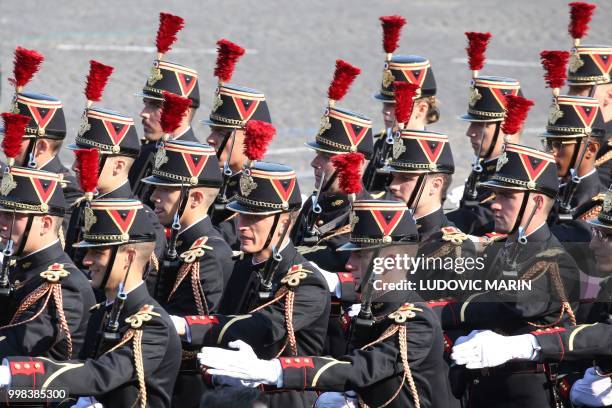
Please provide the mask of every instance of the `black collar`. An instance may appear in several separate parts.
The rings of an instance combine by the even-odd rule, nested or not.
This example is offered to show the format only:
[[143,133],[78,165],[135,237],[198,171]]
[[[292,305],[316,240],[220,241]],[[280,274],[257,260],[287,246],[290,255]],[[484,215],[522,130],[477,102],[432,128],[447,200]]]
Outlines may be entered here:
[[56,155],[48,162],[43,166],[39,169],[42,170],[47,171],[55,173],[62,173],[68,169],[61,163],[61,162],[58,156]]
[[420,240],[424,240],[428,236],[435,232],[438,232],[442,227],[447,225],[448,222],[441,206],[439,209],[433,212],[415,220],[417,224],[418,231]]
[[27,255],[18,259],[12,274],[16,278],[23,280],[23,276],[26,276],[32,273],[38,273],[38,272],[59,260],[66,255],[65,254],[59,241],[58,241],[43,249]]
[[189,249],[195,240],[203,236],[216,235],[216,231],[213,226],[210,217],[207,216],[189,227],[185,230],[179,233],[177,241],[177,246],[181,252]]
[[124,199],[133,198],[132,190],[127,179],[126,179],[124,183],[115,189],[107,193],[101,195],[96,198],[109,198]]

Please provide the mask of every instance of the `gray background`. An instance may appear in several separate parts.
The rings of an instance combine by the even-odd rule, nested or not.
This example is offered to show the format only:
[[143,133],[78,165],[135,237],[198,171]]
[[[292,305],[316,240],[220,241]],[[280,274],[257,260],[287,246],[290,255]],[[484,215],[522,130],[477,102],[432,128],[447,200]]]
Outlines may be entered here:
[[[545,124],[551,91],[545,89],[538,54],[543,49],[568,49],[572,46],[567,30],[569,11],[566,0],[411,0],[312,0],[304,1],[256,0],[94,1],[75,0],[57,1],[0,0],[0,61],[3,76],[1,105],[5,111],[11,100],[11,89],[5,79],[11,76],[13,51],[16,45],[39,50],[47,59],[27,90],[49,93],[64,101],[70,140],[74,138],[84,104],[83,88],[90,58],[114,66],[115,70],[100,105],[134,116],[138,123],[142,101],[132,95],[144,85],[155,53],[153,48],[160,10],[183,16],[186,22],[173,51],[167,53],[167,59],[197,69],[200,75],[201,107],[195,119],[202,119],[208,115],[216,82],[212,75],[215,59],[215,41],[225,37],[245,47],[248,53],[238,64],[231,83],[255,88],[265,92],[278,133],[267,160],[288,163],[299,172],[303,192],[308,193],[313,185],[309,165],[312,154],[302,146],[317,130],[336,59],[341,58],[361,68],[362,72],[346,97],[339,105],[369,115],[374,121],[376,131],[382,128],[381,105],[370,97],[379,87],[384,59],[379,15],[401,14],[409,21],[403,30],[398,53],[423,55],[431,60],[437,82],[442,119],[430,129],[449,134],[457,168],[454,184],[462,184],[473,155],[464,135],[467,126],[455,118],[466,110],[470,73],[465,62],[465,31],[489,31],[494,35],[487,54],[489,62],[481,72],[485,75],[504,75],[520,79],[525,96],[537,101],[528,119],[524,137],[526,144],[539,145],[537,135]],[[586,43],[611,43],[612,3],[605,0],[592,0],[598,5]],[[209,129],[196,123],[195,132],[203,141]],[[67,164],[72,161],[72,153],[63,150],[62,158]]]

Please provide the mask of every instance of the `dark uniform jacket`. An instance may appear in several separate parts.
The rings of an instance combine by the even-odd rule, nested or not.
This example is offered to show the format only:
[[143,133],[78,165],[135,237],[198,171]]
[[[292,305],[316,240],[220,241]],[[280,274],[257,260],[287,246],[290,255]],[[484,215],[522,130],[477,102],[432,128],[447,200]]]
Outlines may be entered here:
[[597,169],[601,184],[606,187],[609,187],[612,182],[612,140],[609,138],[612,134],[612,120],[605,123],[606,135],[608,139],[606,143],[601,147],[596,157]]
[[[140,151],[138,156],[130,169],[128,177],[134,195],[145,204],[149,204],[149,198],[152,190],[151,186],[141,182],[143,178],[150,176],[153,168],[155,155],[157,151],[157,141],[149,141],[143,138]],[[183,134],[174,138],[181,140],[193,142],[199,142],[190,126]]]
[[[85,339],[89,310],[95,303],[94,295],[87,278],[72,262],[62,249],[60,243],[57,241],[51,245],[17,260],[17,264],[10,272],[10,280],[15,288],[2,312],[2,327],[0,331],[0,356],[4,357],[13,355],[34,356],[45,356],[60,360],[80,357]],[[61,294],[62,310],[58,310],[55,295],[45,303],[48,293],[42,290],[59,285]],[[70,336],[70,342],[63,326],[61,314],[63,314]],[[58,283],[50,283],[44,276],[59,277]],[[38,292],[44,295],[37,300],[31,297]],[[22,305],[24,309],[16,317],[16,312]],[[34,302],[26,301],[30,297]],[[32,304],[26,307],[27,302]]]
[[[417,290],[422,299],[429,300],[452,296],[456,299],[462,298],[464,294],[443,290],[435,290],[439,287],[433,284],[437,281],[446,281],[459,280],[472,273],[460,263],[462,259],[470,259],[475,257],[475,248],[473,243],[464,232],[455,227],[448,219],[441,208],[416,220],[419,236],[419,248],[417,256],[424,260],[433,261],[438,258],[439,262],[430,262],[426,265],[421,265],[411,278],[417,283]],[[429,286],[428,281],[432,286]]]
[[[103,344],[98,347],[92,346],[102,337],[96,326],[92,331],[93,335],[87,338],[87,349],[99,349],[97,358],[93,358],[61,362],[48,359],[15,357],[8,358],[12,377],[11,387],[23,389],[41,389],[44,385],[50,389],[67,390],[72,396],[93,396],[106,407],[130,407],[137,401],[139,393],[139,375],[145,386],[147,407],[170,408],[170,400],[180,362],[180,341],[170,317],[149,294],[143,283],[128,293],[127,299],[119,317],[119,332],[125,340],[133,333],[137,334],[114,350],[109,348],[116,344]],[[109,309],[102,304],[92,311],[91,324],[100,323]],[[132,318],[131,321],[140,322],[140,327],[133,329],[126,319],[140,312],[140,318]],[[141,335],[139,364],[135,364],[137,357],[135,345],[137,337]],[[151,307],[150,321],[144,316],[145,304]],[[27,370],[23,364],[30,364]],[[142,372],[138,367],[142,363]]]
[[[444,408],[457,406],[451,394],[448,379],[448,368],[442,357],[443,347],[443,338],[440,324],[435,315],[424,303],[405,303],[403,307],[408,309],[405,322],[399,323],[389,316],[400,308],[403,303],[390,301],[383,303],[374,303],[372,307],[376,318],[373,326],[364,327],[354,326],[352,350],[346,355],[338,358],[310,356],[294,358],[279,358],[283,369],[283,387],[295,389],[310,389],[320,391],[356,391],[362,401],[373,407],[381,406],[389,401],[388,407],[415,407],[415,397],[410,388],[410,381],[404,378],[406,368],[403,363],[401,354],[399,332],[381,341],[377,341],[386,330],[395,326],[404,327],[407,333],[405,340],[407,360],[421,407]],[[404,299],[409,300],[419,299],[415,294],[405,292]]]
[[472,200],[464,196],[461,201],[458,209],[448,212],[447,217],[455,226],[464,232],[473,235],[480,236],[494,231],[494,219],[493,212],[490,208],[494,198],[494,193],[489,189],[477,184],[490,178],[496,172],[497,158],[481,162],[483,169],[482,173],[478,174],[472,170],[467,180],[476,179],[476,199]]
[[155,293],[158,300],[170,314],[182,316],[203,313],[215,313],[219,306],[225,285],[230,278],[233,266],[232,251],[212,225],[209,217],[207,216],[179,233],[177,240],[177,251],[179,258],[172,262],[162,262],[162,271],[159,277]]
[[[329,291],[325,279],[304,259],[298,254],[290,242],[281,252],[283,259],[273,280],[273,292],[267,305],[262,305],[260,309],[249,314],[231,315],[191,316],[185,318],[189,327],[191,345],[199,347],[206,345],[212,345],[226,347],[229,342],[239,339],[251,345],[260,358],[268,359],[280,356],[290,356],[296,351],[295,355],[320,355],[322,351],[329,317]],[[286,392],[275,392],[270,395],[270,407],[311,407],[317,397],[314,393],[290,391]],[[290,326],[286,318],[286,308],[293,296],[293,301]],[[296,350],[292,350],[289,326],[293,329]],[[238,276],[235,270],[231,280]]]
[[[579,294],[578,271],[575,263],[552,234],[547,226],[543,225],[528,236],[528,242],[523,248],[517,243],[511,243],[500,249],[497,244],[487,247],[487,275],[482,277],[491,281],[506,282],[525,277],[527,273],[531,274],[531,289],[515,290],[492,290],[473,294],[463,302],[436,302],[434,309],[441,316],[443,327],[461,327],[469,329],[490,329],[506,335],[524,334],[540,328],[571,324],[569,307],[575,311]],[[523,407],[545,407],[551,404],[551,394],[543,390],[550,389],[543,367],[531,362],[510,362],[504,365],[472,374],[476,377],[470,384],[470,407],[516,407],[518,402]]]

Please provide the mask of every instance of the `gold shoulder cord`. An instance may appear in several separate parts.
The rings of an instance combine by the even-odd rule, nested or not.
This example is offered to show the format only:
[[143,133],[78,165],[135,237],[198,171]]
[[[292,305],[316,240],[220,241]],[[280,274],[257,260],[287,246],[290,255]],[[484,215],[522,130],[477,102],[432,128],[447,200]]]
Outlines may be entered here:
[[130,341],[132,341],[133,352],[134,356],[134,363],[138,384],[139,391],[137,400],[132,404],[131,408],[133,408],[138,405],[141,408],[146,408],[147,404],[147,397],[142,350],[142,339],[144,327],[144,323],[151,320],[154,316],[159,317],[159,313],[153,312],[153,306],[149,305],[143,305],[139,312],[125,319],[125,321],[130,324],[130,327],[123,336],[120,342],[103,354],[112,352],[126,344]]
[[270,301],[250,311],[249,314],[254,313],[285,298],[285,305],[284,309],[285,319],[285,325],[287,337],[284,345],[275,358],[279,358],[289,344],[292,356],[298,356],[297,345],[293,323],[293,315],[295,296],[295,290],[303,279],[312,272],[305,269],[300,265],[293,265],[281,280],[281,284],[285,284],[277,291],[277,295]]
[[[73,345],[70,330],[63,309],[63,300],[61,288],[61,279],[68,276],[69,272],[65,270],[61,264],[53,264],[50,268],[39,275],[46,280],[43,284],[39,286],[26,297],[21,303],[12,318],[9,324],[0,328],[2,329],[19,326],[30,322],[36,319],[47,309],[50,300],[52,300],[56,310],[59,321],[60,329],[66,337],[68,359],[72,358]],[[23,321],[19,321],[20,316],[34,305],[42,298],[44,298],[43,302],[39,310],[31,317]]]
[[[405,383],[408,382],[408,386],[416,408],[420,408],[420,401],[415,383],[411,371],[407,354],[407,329],[405,323],[407,319],[412,318],[416,315],[415,311],[422,311],[422,309],[414,307],[413,304],[407,303],[387,317],[395,322],[382,333],[379,338],[361,348],[363,350],[380,343],[398,333],[398,344],[400,353],[400,357],[404,370],[401,383],[395,393],[383,404],[376,408],[383,408],[390,404],[400,393]],[[369,408],[360,398],[360,407],[365,408]]]
[[526,281],[534,280],[538,278],[548,271],[554,288],[557,295],[561,301],[561,308],[559,316],[554,323],[540,325],[532,322],[528,322],[529,325],[540,328],[552,327],[558,325],[566,312],[573,327],[576,326],[576,317],[567,298],[562,280],[560,276],[559,267],[556,262],[545,260],[541,260],[534,263],[520,279]]

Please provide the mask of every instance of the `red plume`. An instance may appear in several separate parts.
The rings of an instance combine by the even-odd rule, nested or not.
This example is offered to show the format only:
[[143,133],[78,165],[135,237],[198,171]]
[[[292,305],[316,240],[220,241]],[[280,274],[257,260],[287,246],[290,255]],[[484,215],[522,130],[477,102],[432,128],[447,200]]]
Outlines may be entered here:
[[217,40],[217,52],[218,52],[214,74],[221,82],[229,82],[234,71],[235,65],[239,58],[245,53],[245,49],[234,43],[226,39]]
[[86,193],[91,193],[95,192],[98,182],[99,160],[99,152],[97,148],[92,148],[88,149],[81,149],[75,150],[78,181],[82,189]]
[[397,123],[403,124],[408,122],[412,112],[414,104],[414,97],[416,96],[419,86],[413,83],[396,81],[394,83],[395,105],[395,115]]
[[486,49],[491,37],[491,33],[471,32],[466,32],[465,34],[468,40],[468,46],[466,49],[468,56],[468,62],[471,70],[476,71],[481,70],[484,66]]
[[506,95],[506,116],[501,128],[504,134],[511,135],[518,133],[527,117],[529,109],[534,105],[533,101],[520,96],[510,95]]
[[336,62],[336,67],[333,80],[328,90],[328,99],[336,101],[341,100],[347,92],[351,84],[360,73],[360,69],[342,60],[338,59]]
[[169,51],[176,40],[176,35],[184,26],[184,22],[183,18],[168,13],[160,12],[159,17],[160,24],[158,30],[156,40],[157,51],[162,54]]
[[383,48],[386,53],[393,53],[397,49],[399,41],[402,28],[406,23],[406,21],[404,17],[397,15],[393,15],[391,16],[383,16],[378,19],[382,22],[383,34]]
[[567,76],[567,72],[566,68],[570,55],[570,53],[566,51],[542,51],[540,54],[542,65],[545,71],[545,79],[549,88],[560,88],[564,86]]
[[1,114],[4,122],[4,137],[2,143],[2,148],[7,158],[12,159],[18,156],[21,150],[22,142],[26,127],[30,120],[28,116],[6,112]]
[[257,120],[249,120],[245,126],[244,153],[250,161],[258,160],[262,160],[267,150],[268,145],[275,135],[276,130],[272,124]]
[[164,99],[161,112],[160,123],[165,134],[172,134],[180,125],[182,120],[187,113],[188,109],[191,105],[190,99],[165,91],[163,93]]
[[338,173],[339,183],[340,189],[346,194],[354,194],[358,193],[362,190],[361,173],[361,168],[365,158],[363,154],[358,152],[350,152],[352,153],[339,154],[332,157],[332,163]]
[[570,21],[568,30],[573,39],[582,39],[587,33],[589,28],[588,25],[591,20],[594,11],[597,5],[581,2],[569,3],[570,9]]
[[102,94],[109,78],[115,68],[103,64],[94,60],[90,60],[90,70],[87,79],[85,94],[88,101],[94,101],[96,102],[101,100]]
[[25,86],[39,69],[41,64],[44,60],[44,56],[36,51],[23,48],[18,46],[15,51],[14,56],[14,66],[13,70],[14,78],[14,85],[17,87],[21,87]]

